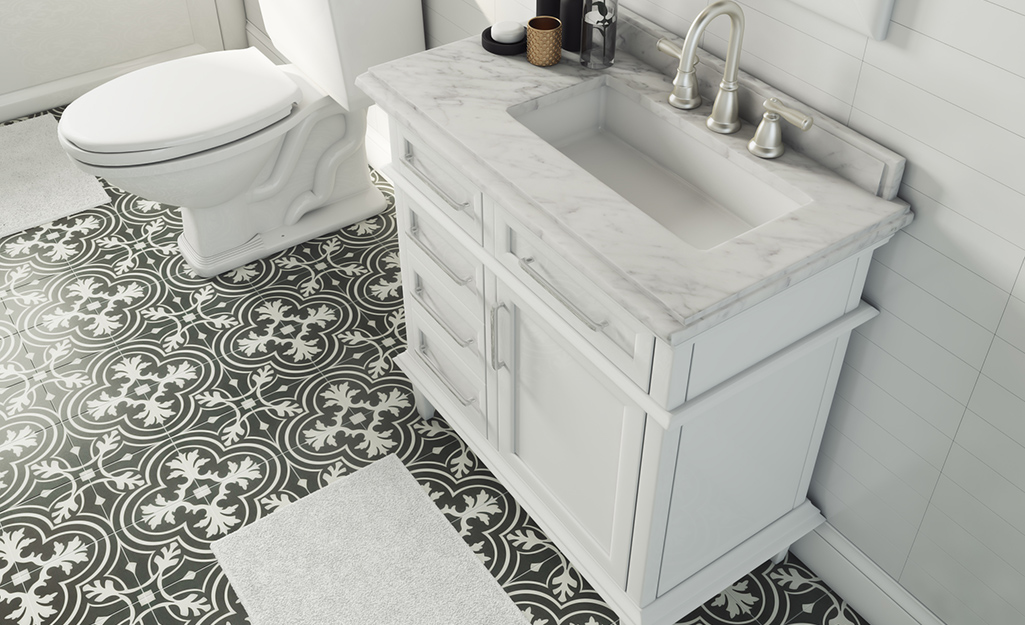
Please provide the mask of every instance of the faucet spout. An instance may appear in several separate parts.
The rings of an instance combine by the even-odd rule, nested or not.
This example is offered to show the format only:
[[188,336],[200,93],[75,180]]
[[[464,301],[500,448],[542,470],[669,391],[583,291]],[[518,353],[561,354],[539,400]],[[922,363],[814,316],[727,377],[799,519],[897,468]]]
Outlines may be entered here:
[[740,127],[737,94],[738,85],[739,61],[745,24],[743,12],[740,6],[732,0],[716,0],[705,8],[695,19],[689,29],[682,49],[664,39],[659,40],[657,49],[680,59],[677,75],[673,82],[674,88],[669,97],[670,104],[681,109],[696,109],[701,103],[695,69],[697,62],[697,44],[710,22],[721,15],[730,17],[731,26],[724,73],[712,112],[706,123],[711,130],[725,134],[735,133]]

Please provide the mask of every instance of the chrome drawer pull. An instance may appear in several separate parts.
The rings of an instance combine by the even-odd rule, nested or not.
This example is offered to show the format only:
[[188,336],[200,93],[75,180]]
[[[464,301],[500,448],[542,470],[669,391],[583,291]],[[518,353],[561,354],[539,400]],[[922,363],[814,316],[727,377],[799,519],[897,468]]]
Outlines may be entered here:
[[462,278],[450,268],[431,250],[421,241],[416,237],[420,230],[417,225],[413,224],[409,230],[409,237],[417,246],[457,284],[463,286],[470,284],[473,280],[473,276]]
[[443,374],[430,358],[425,344],[421,343],[418,352],[421,360],[428,368],[443,384],[447,389],[463,406],[467,407],[476,404],[476,398],[466,399],[459,392]]
[[417,168],[414,162],[415,158],[413,153],[411,144],[406,141],[406,149],[404,159],[415,175],[429,188],[453,208],[457,210],[469,212],[471,216],[475,217],[470,209],[470,202],[458,202],[433,182],[422,172]]
[[469,346],[474,342],[474,338],[464,339],[460,338],[452,327],[447,322],[442,319],[440,315],[429,306],[423,298],[423,287],[417,286],[412,293],[413,298],[448,334],[459,346],[465,348]]
[[500,361],[498,350],[499,346],[498,331],[498,311],[501,309],[508,309],[504,303],[501,303],[492,308],[491,313],[491,361],[492,369],[497,372],[502,368],[506,367],[505,363]]
[[546,280],[543,276],[534,269],[532,265],[536,260],[532,257],[518,259],[519,266],[551,295],[562,304],[592,331],[599,332],[609,325],[609,321],[596,322],[592,320],[575,304],[568,299],[553,285]]

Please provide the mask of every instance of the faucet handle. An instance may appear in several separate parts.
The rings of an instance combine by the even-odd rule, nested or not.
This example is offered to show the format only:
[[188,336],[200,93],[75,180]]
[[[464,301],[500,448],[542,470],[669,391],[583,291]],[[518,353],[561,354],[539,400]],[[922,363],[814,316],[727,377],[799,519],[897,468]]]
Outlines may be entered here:
[[779,119],[782,118],[805,132],[813,125],[813,118],[793,108],[786,106],[778,98],[769,98],[763,102],[765,112],[755,133],[748,145],[749,151],[756,156],[769,159],[779,157],[784,153],[784,149]]

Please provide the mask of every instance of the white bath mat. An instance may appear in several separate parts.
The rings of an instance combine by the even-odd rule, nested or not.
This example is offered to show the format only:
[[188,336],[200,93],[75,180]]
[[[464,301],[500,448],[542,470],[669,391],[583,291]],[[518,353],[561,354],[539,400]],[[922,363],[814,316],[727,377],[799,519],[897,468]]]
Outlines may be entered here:
[[96,178],[76,169],[60,146],[57,137],[57,122],[50,114],[0,126],[0,237],[35,226],[108,202],[109,198]]
[[397,458],[391,455],[211,544],[212,549],[249,615],[253,625],[530,625],[515,605]]

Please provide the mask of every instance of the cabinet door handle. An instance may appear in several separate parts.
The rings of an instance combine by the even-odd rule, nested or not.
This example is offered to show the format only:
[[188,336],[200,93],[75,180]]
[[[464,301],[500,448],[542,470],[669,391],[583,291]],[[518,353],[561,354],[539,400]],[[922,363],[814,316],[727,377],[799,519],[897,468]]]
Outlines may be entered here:
[[431,250],[421,241],[416,237],[420,231],[418,225],[412,224],[409,230],[409,237],[421,250],[425,254],[437,265],[457,284],[461,286],[466,286],[473,280],[473,276],[463,278],[456,273],[444,263],[436,253]]
[[458,336],[453,328],[434,310],[426,302],[423,298],[423,288],[418,286],[412,291],[413,299],[418,302],[421,306],[446,332],[460,347],[467,347],[474,342],[474,338],[464,339]]
[[542,276],[532,265],[536,260],[532,257],[518,259],[520,268],[537,282],[543,288],[558,301],[562,304],[592,331],[599,332],[609,325],[608,321],[595,322],[578,307]]
[[475,217],[470,209],[470,202],[458,202],[433,182],[422,172],[415,166],[415,157],[410,143],[406,142],[404,158],[412,172],[416,175],[419,180],[440,197],[453,208],[460,211],[468,212],[471,216]]
[[504,303],[500,303],[491,309],[491,361],[492,369],[496,371],[506,367],[505,363],[500,361],[499,356],[498,321],[498,310],[503,309],[509,310]]
[[417,351],[421,360],[427,367],[443,384],[447,389],[463,406],[467,407],[476,404],[476,398],[472,398],[468,399],[462,396],[454,386],[440,370],[430,357],[425,344],[421,343]]

